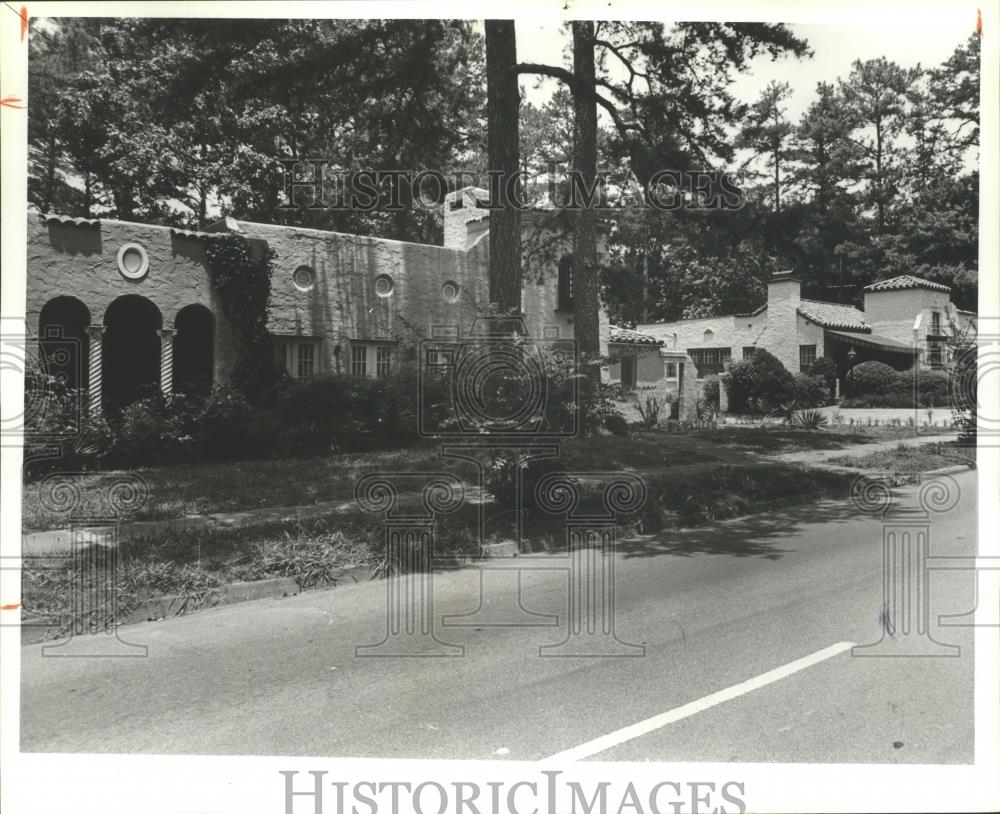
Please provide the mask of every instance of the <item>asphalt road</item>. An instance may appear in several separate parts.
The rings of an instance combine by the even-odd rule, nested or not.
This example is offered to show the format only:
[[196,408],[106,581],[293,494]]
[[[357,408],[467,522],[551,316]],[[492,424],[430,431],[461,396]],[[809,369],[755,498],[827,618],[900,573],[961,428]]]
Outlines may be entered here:
[[[464,647],[463,656],[446,658],[358,658],[354,647],[381,641],[386,631],[386,583],[373,582],[209,610],[192,616],[121,628],[121,638],[148,646],[146,658],[43,658],[38,644],[22,648],[21,747],[23,751],[543,759],[567,753],[604,760],[967,763],[973,761],[973,660],[971,628],[937,628],[938,613],[962,613],[975,605],[972,572],[937,572],[930,576],[930,616],[934,638],[962,649],[952,658],[903,658],[903,620],[890,618],[881,657],[854,657],[848,643],[876,643],[886,629],[882,595],[882,521],[842,502],[826,503],[620,543],[616,558],[616,626],[622,642],[645,645],[643,656],[626,658],[540,658],[539,648],[567,638],[567,559],[554,556],[498,562],[496,567],[521,567],[523,605],[536,613],[558,615],[560,627],[437,627],[440,641]],[[931,516],[930,553],[936,557],[975,553],[975,473],[954,475],[962,495],[955,509]],[[469,568],[434,575],[434,616],[472,612],[480,602],[480,571]],[[892,517],[918,521],[915,486],[896,489],[900,508]],[[108,643],[99,636],[75,639],[76,652],[94,652]],[[513,594],[488,591],[487,611],[501,613],[498,601]],[[516,572],[493,571],[485,579],[515,580]]]

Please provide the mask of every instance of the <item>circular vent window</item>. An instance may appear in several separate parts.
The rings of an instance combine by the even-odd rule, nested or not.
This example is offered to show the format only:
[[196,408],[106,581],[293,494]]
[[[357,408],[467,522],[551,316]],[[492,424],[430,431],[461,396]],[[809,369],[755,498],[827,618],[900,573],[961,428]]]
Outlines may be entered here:
[[315,286],[315,275],[313,271],[310,267],[304,265],[297,267],[293,273],[293,283],[297,289],[304,292],[309,291]]
[[375,278],[375,291],[378,296],[382,297],[386,297],[392,294],[394,286],[392,278],[389,275],[383,274]]
[[134,243],[123,244],[118,252],[117,262],[120,273],[128,280],[141,280],[146,274],[148,270],[148,257],[146,251],[141,245]]
[[453,281],[446,281],[442,287],[442,295],[445,300],[450,303],[454,303],[459,299],[460,291],[458,284]]

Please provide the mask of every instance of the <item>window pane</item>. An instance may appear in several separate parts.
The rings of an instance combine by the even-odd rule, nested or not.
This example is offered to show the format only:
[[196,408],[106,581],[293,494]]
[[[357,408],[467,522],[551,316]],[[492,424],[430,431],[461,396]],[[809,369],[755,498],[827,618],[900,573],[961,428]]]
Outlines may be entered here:
[[744,360],[752,358],[755,352],[756,348],[755,346],[744,346],[743,348],[742,355]]
[[297,348],[298,354],[296,375],[301,378],[307,378],[313,376],[315,372],[315,343],[304,342],[298,344]]
[[389,375],[391,367],[391,348],[384,346],[378,346],[376,349],[376,376],[381,378]]
[[362,344],[352,343],[352,362],[351,371],[353,375],[359,376],[363,376],[367,375],[367,346]]
[[806,372],[811,365],[816,361],[816,345],[800,345],[800,372]]
[[666,368],[666,378],[670,379],[677,378],[677,363],[673,362],[667,362],[665,366]]

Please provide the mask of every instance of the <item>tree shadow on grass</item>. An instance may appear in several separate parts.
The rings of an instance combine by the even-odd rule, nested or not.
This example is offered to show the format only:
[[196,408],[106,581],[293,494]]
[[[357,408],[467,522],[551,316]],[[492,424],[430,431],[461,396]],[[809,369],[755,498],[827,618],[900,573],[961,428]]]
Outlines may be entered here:
[[776,560],[796,549],[783,547],[782,541],[801,531],[804,525],[817,523],[832,524],[842,523],[857,517],[859,513],[852,505],[831,501],[717,522],[697,527],[678,529],[666,529],[653,535],[647,535],[618,541],[618,549],[626,558],[651,557],[666,555],[689,557],[700,554],[719,554],[737,557],[759,557]]

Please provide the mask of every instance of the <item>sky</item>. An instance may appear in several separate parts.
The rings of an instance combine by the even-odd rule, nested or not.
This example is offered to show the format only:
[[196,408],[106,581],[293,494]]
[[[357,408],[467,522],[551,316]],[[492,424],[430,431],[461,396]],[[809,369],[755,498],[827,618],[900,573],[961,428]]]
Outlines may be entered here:
[[[790,24],[791,30],[798,36],[807,40],[815,55],[809,59],[784,58],[774,61],[765,56],[754,60],[749,73],[738,76],[733,86],[734,93],[741,101],[752,102],[771,80],[784,81],[791,85],[793,95],[787,106],[789,118],[796,122],[814,98],[816,85],[820,81],[835,83],[837,78],[846,78],[854,61],[871,59],[882,56],[905,67],[912,67],[919,63],[925,67],[941,64],[975,29],[975,16],[969,14],[968,8],[958,8],[954,13],[940,12],[932,16],[914,14],[904,19],[878,19],[866,26],[856,23]],[[570,39],[558,24],[532,22],[520,18],[517,22],[518,61],[569,64],[562,52]],[[537,105],[545,102],[556,86],[555,80],[545,80],[538,88],[536,79],[527,76],[522,81],[528,100]]]

